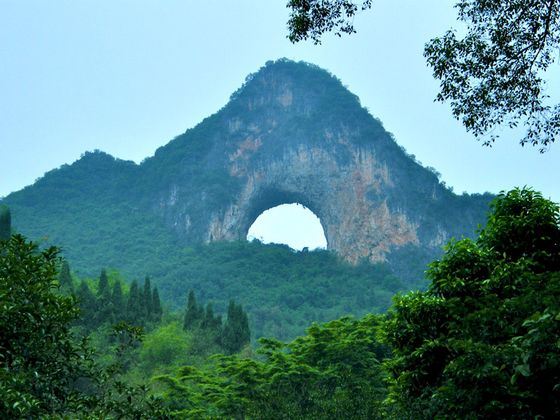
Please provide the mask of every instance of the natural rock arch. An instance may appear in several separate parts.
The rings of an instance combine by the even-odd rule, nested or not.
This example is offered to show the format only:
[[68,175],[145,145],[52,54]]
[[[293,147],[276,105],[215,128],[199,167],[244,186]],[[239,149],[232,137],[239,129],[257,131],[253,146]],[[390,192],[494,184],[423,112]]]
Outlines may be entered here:
[[[399,147],[383,127],[335,77],[313,65],[282,60],[268,64],[249,79],[225,107],[157,152],[152,160],[166,162],[177,169],[160,189],[156,208],[186,243],[245,239],[250,226],[263,211],[280,204],[298,202],[312,210],[321,220],[329,248],[354,264],[360,260],[383,261],[395,250],[411,247],[438,250],[450,237],[473,233],[477,224],[482,222],[490,196],[457,196],[441,184],[435,173],[423,167]],[[150,173],[150,162],[146,162],[147,177],[158,177],[156,172]]]

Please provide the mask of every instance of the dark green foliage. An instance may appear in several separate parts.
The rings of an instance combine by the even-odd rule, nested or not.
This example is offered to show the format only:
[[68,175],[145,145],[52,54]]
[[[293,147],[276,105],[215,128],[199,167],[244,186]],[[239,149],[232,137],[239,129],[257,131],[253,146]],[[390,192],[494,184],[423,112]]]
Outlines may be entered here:
[[95,315],[96,321],[96,325],[100,325],[106,322],[113,323],[114,310],[112,300],[111,292],[106,271],[103,269],[100,275],[97,290],[97,310]]
[[242,306],[237,304],[232,300],[229,304],[227,314],[227,318],[224,325],[221,340],[221,345],[228,355],[239,352],[244,346],[249,344],[250,340],[250,332],[247,314],[243,310]]
[[60,272],[58,278],[60,287],[60,291],[64,294],[68,295],[72,295],[74,292],[74,285],[70,271],[69,263],[65,260],[63,260],[61,266]]
[[394,358],[386,363],[391,374],[390,401],[394,401],[395,416],[407,418],[557,418],[560,414],[560,351],[557,340],[560,335],[560,219],[558,206],[532,191],[516,189],[500,196],[493,204],[488,223],[476,241],[467,239],[450,243],[442,259],[433,263],[428,273],[432,285],[427,292],[417,292],[397,298],[384,326],[387,343],[393,348]]
[[[369,312],[383,312],[390,304],[391,298],[396,291],[407,291],[414,287],[402,283],[386,265],[362,263],[354,266],[342,261],[332,253],[325,251],[296,252],[284,245],[265,245],[258,242],[239,241],[227,243],[213,243],[183,250],[181,260],[160,277],[156,277],[162,298],[176,308],[185,303],[176,301],[177,296],[184,296],[185,290],[192,289],[202,301],[212,301],[215,312],[225,314],[231,297],[243,304],[244,309],[250,314],[251,330],[256,338],[263,336],[273,336],[280,339],[290,339],[304,332],[306,327],[313,321],[323,322],[347,314],[359,316]],[[189,314],[190,319],[201,319],[202,308],[196,305],[196,312],[193,306]]]
[[157,287],[154,287],[152,297],[152,312],[153,320],[156,322],[160,322],[162,317],[163,312],[160,299],[159,294]]
[[556,0],[459,0],[457,4],[458,18],[467,25],[467,30],[463,37],[458,37],[456,31],[450,30],[441,37],[433,39],[426,45],[424,53],[436,79],[440,80],[441,90],[436,99],[450,103],[454,117],[462,121],[463,125],[478,138],[482,138],[485,144],[491,144],[497,137],[495,128],[501,125],[524,127],[525,133],[520,143],[540,146],[542,151],[560,135],[560,103],[552,104],[543,74],[558,58],[558,49],[560,45],[560,3]]
[[131,324],[136,325],[142,325],[145,317],[144,298],[143,292],[140,291],[137,280],[133,280],[130,287],[127,304],[127,319]]
[[342,33],[350,34],[355,32],[353,25],[354,23],[354,16],[361,10],[365,10],[371,8],[372,4],[372,0],[362,0],[358,2],[347,0],[291,0],[287,3],[287,7],[291,9],[290,18],[288,22],[289,32],[289,38],[291,42],[298,42],[311,38],[315,44],[320,44],[322,35],[327,32],[334,31],[336,35],[341,36]]
[[149,276],[145,277],[143,292],[143,305],[145,309],[146,316],[147,320],[152,318],[153,308],[153,298],[151,284]]
[[191,367],[183,367],[177,376],[161,376],[156,379],[167,388],[165,401],[179,415],[185,417],[238,418],[346,418],[373,419],[382,418],[381,402],[385,396],[380,363],[387,355],[387,349],[375,340],[378,319],[371,315],[359,320],[345,318],[309,328],[306,335],[286,344],[270,339],[262,339],[258,352],[262,355],[259,359],[250,359],[239,356],[223,356],[213,369],[198,370]]
[[120,280],[116,279],[113,285],[111,296],[112,305],[116,322],[125,320],[126,316],[125,317],[126,311],[125,300],[123,296],[122,287]]
[[[57,268],[60,262],[57,257],[58,249],[50,248],[40,252],[36,244],[28,242],[20,235],[15,235],[0,244],[0,412],[3,418],[164,418],[168,415],[152,397],[148,398],[145,387],[130,387],[121,382],[118,370],[114,368],[102,369],[91,359],[91,351],[85,343],[77,344],[71,333],[70,325],[78,315],[78,310],[72,297],[63,296],[58,293]],[[83,282],[80,288],[84,296],[88,296],[87,292]]]
[[77,301],[80,311],[80,318],[81,322],[86,329],[86,331],[90,331],[98,326],[98,317],[96,316],[98,307],[96,298],[86,282],[82,280],[78,289],[76,293]]
[[0,240],[8,240],[11,235],[11,216],[10,209],[4,205],[0,205]]
[[26,242],[22,236],[14,235],[9,241],[0,243],[0,410],[5,418],[18,418],[38,415],[42,413],[57,413],[63,410],[64,399],[70,395],[69,385],[72,378],[67,375],[76,374],[77,361],[68,326],[76,317],[78,312],[71,297],[56,295],[57,259],[57,250],[52,248],[39,252],[35,244]]
[[[436,100],[450,102],[454,117],[461,120],[466,129],[489,145],[499,136],[494,133],[499,126],[524,127],[526,132],[520,143],[540,146],[542,151],[560,135],[560,103],[552,104],[543,74],[557,59],[557,52],[560,45],[560,3],[556,0],[459,0],[456,4],[458,19],[466,25],[465,36],[457,38],[457,31],[451,30],[426,44],[424,54],[441,88]],[[354,17],[358,11],[371,8],[372,0],[290,0],[287,6],[292,10],[288,24],[290,41],[296,42],[310,38],[317,44],[324,33],[334,31],[337,35],[354,33]]]
[[190,290],[188,296],[187,301],[187,305],[184,316],[183,321],[183,329],[186,330],[197,328],[202,320],[202,308],[199,307],[196,301],[196,298],[193,290]]
[[97,296],[99,297],[106,296],[109,292],[109,286],[107,274],[105,269],[102,269],[99,279],[97,290]]

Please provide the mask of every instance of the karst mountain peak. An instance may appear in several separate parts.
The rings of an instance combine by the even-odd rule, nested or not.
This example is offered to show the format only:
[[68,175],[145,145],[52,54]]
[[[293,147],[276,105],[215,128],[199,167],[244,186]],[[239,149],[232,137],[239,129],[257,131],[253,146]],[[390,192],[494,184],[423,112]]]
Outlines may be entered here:
[[[443,186],[435,174],[424,168],[403,150],[383,127],[360,103],[359,99],[334,76],[313,64],[280,59],[266,64],[248,77],[223,108],[160,148],[140,165],[90,154],[80,161],[50,172],[34,185],[3,199],[13,210],[15,224],[30,237],[48,236],[64,247],[67,253],[88,265],[107,254],[106,250],[123,245],[115,238],[138,238],[138,224],[162,240],[160,247],[245,239],[250,226],[263,211],[281,204],[301,203],[320,217],[329,249],[348,261],[391,262],[403,254],[417,253],[427,260],[440,252],[440,248],[449,238],[472,234],[478,224],[483,222],[490,195],[458,196]],[[74,224],[77,216],[91,227],[91,240],[85,246],[70,235],[63,224],[50,222],[67,218]],[[111,222],[100,232],[93,228],[100,223],[96,218],[104,212],[110,212]],[[148,244],[140,247],[136,241],[139,260],[152,249]],[[47,191],[60,197],[57,204],[43,200]],[[72,215],[61,211],[62,205],[73,210]]]

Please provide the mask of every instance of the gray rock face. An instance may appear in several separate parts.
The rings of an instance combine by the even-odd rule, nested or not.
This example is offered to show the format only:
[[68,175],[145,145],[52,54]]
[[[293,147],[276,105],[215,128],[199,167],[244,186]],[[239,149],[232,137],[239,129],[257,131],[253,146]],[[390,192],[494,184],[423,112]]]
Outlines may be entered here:
[[249,79],[223,109],[157,152],[144,166],[147,178],[157,178],[165,168],[159,162],[175,168],[159,185],[150,205],[185,243],[244,239],[251,225],[262,212],[277,205],[297,202],[307,207],[320,218],[329,248],[354,263],[364,259],[374,262],[385,261],[393,251],[409,246],[436,251],[451,237],[472,234],[478,223],[482,223],[490,196],[457,196],[440,184],[437,176],[417,163],[400,148],[377,120],[360,106],[358,98],[346,90],[336,78],[312,65],[281,60],[267,65]]

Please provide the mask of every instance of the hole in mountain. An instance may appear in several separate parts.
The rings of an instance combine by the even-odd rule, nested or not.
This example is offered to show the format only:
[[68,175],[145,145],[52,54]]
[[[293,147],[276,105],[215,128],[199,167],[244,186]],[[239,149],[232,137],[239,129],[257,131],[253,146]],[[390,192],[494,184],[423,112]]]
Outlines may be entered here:
[[307,208],[300,204],[283,204],[264,211],[255,221],[249,229],[247,236],[247,240],[251,240],[256,239],[264,243],[270,243],[285,244],[296,250],[301,250],[304,248],[311,250],[318,248],[326,249],[327,243],[322,225],[319,218],[311,211]]

